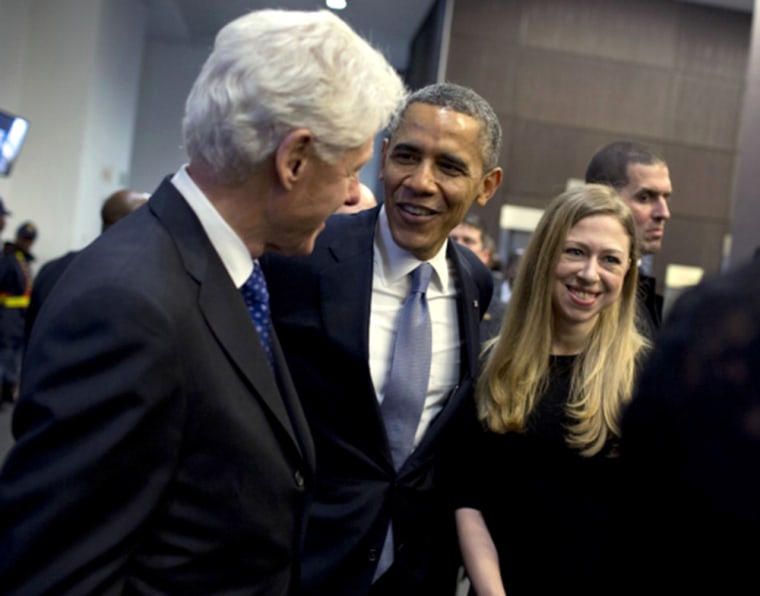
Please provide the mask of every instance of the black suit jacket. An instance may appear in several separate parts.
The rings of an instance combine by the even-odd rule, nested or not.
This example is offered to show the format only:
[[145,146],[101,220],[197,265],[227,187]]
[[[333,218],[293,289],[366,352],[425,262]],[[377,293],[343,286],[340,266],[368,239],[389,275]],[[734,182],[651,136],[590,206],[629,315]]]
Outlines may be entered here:
[[637,293],[637,322],[639,330],[646,337],[654,343],[662,321],[663,303],[663,296],[656,293],[656,278],[639,273]]
[[30,302],[26,312],[25,323],[25,339],[28,339],[32,326],[43,303],[62,274],[71,263],[80,251],[71,251],[61,256],[49,261],[43,265],[35,276],[30,297]]
[[472,389],[480,343],[477,326],[492,294],[491,274],[471,252],[450,242],[447,257],[454,265],[458,281],[458,312],[462,339],[460,381],[421,442],[397,475],[394,470],[382,419],[369,368],[369,329],[373,268],[373,245],[378,208],[353,215],[331,217],[310,258],[286,259],[269,254],[263,261],[272,300],[273,319],[314,436],[318,466],[315,502],[308,524],[304,565],[304,594],[360,596],[368,592],[390,517],[393,521],[396,550],[394,567],[406,587],[403,594],[453,594],[458,559],[452,511],[436,485],[434,464],[454,420],[472,405]]
[[314,465],[313,445],[278,344],[274,346],[279,373],[277,379],[268,364],[244,303],[193,212],[175,188],[165,180],[148,205],[91,244],[62,275],[34,324],[23,367],[21,394],[12,425],[17,441],[0,473],[0,594],[19,594],[292,594],[297,590],[299,553]]

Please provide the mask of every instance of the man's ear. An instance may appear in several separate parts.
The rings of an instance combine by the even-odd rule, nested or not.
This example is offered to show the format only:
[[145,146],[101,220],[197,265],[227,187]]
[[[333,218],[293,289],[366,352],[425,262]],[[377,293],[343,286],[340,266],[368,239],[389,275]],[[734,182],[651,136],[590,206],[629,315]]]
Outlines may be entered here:
[[383,139],[381,151],[381,160],[379,176],[380,180],[384,180],[383,172],[387,154],[387,150],[389,145],[389,139],[387,137]]
[[300,128],[289,132],[280,142],[275,153],[275,168],[280,182],[286,190],[290,190],[302,177],[306,163],[313,154],[313,134],[308,129]]
[[503,171],[501,167],[496,167],[485,175],[481,183],[481,192],[476,201],[479,206],[484,206],[496,192],[502,181],[503,175]]

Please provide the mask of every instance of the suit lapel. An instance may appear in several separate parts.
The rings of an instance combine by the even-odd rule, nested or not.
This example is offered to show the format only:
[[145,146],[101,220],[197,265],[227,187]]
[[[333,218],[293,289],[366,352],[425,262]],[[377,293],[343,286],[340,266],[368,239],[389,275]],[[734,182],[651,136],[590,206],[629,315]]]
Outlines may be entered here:
[[288,413],[288,419],[291,423],[295,431],[295,437],[307,462],[309,469],[316,470],[315,448],[305,415],[302,408],[279,341],[273,328],[272,345],[277,371],[277,381],[283,401]]
[[365,386],[356,388],[357,395],[368,396],[352,404],[353,411],[351,415],[362,421],[366,431],[369,445],[378,446],[379,452],[375,454],[392,470],[393,466],[384,426],[369,364],[369,331],[373,276],[374,238],[374,229],[379,208],[343,219],[338,227],[331,234],[326,245],[330,260],[320,273],[320,303],[323,328],[334,344],[351,359],[351,366],[362,367]]
[[[173,238],[185,264],[188,273],[199,284],[198,299],[199,308],[213,334],[246,381],[291,438],[300,453],[302,445],[295,431],[272,370],[256,334],[243,300],[207,237],[199,221],[175,187],[167,179],[151,198],[151,207]],[[278,365],[285,367],[278,344]]]
[[450,241],[447,252],[447,257],[453,264],[457,275],[458,291],[457,307],[460,330],[462,337],[461,376],[471,375],[477,370],[480,346],[479,328],[481,317],[481,298],[474,281],[474,275],[470,263],[459,254],[460,247]]
[[374,228],[377,217],[377,209],[369,213],[346,218],[343,226],[337,229],[327,248],[332,258],[332,264],[323,270],[320,280],[321,307],[324,326],[335,344],[348,353],[357,354],[360,360],[367,368],[367,375],[372,386],[369,370],[369,327],[373,272],[373,250]]

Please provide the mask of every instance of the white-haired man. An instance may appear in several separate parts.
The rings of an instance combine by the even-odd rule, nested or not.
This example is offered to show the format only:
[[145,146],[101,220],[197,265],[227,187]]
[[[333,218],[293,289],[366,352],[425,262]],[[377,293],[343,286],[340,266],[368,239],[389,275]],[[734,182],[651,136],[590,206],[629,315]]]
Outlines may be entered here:
[[358,172],[371,155],[374,136],[385,126],[404,94],[403,84],[385,58],[330,12],[256,11],[224,26],[187,99],[182,131],[190,163],[160,185],[148,203],[85,248],[55,286],[36,320],[26,353],[21,391],[14,418],[15,444],[0,474],[0,581],[4,594],[169,594],[284,595],[297,593],[300,550],[316,465],[312,440],[276,337],[268,321],[265,282],[255,259],[269,250],[288,255],[309,254],[325,220],[358,184]]

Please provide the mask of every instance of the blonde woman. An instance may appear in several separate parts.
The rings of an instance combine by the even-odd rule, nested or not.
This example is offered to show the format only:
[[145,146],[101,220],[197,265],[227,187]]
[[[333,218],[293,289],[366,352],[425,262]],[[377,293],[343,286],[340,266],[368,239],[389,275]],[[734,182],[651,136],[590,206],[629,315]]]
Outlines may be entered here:
[[549,204],[535,231],[518,270],[510,305],[499,335],[486,347],[487,355],[475,393],[481,428],[468,442],[458,473],[456,523],[466,569],[476,595],[573,594],[614,593],[614,588],[604,581],[604,555],[609,543],[608,518],[618,487],[615,451],[622,408],[631,397],[637,365],[646,343],[636,329],[637,252],[634,221],[628,208],[610,187],[591,184],[562,193]]

